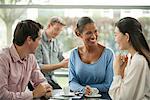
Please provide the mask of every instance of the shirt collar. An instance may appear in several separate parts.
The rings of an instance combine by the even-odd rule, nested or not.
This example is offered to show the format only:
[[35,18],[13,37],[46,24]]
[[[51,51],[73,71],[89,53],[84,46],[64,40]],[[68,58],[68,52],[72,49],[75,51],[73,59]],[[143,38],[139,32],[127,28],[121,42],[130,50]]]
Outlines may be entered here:
[[[45,31],[42,35],[42,39],[46,42],[49,42],[47,36],[46,37],[46,33]],[[55,39],[53,37],[51,41],[54,41]]]
[[[14,62],[20,61],[21,62],[23,61],[21,60],[19,55],[16,49],[14,43],[10,48],[10,53]],[[24,60],[25,62],[27,59],[27,57],[25,57]]]

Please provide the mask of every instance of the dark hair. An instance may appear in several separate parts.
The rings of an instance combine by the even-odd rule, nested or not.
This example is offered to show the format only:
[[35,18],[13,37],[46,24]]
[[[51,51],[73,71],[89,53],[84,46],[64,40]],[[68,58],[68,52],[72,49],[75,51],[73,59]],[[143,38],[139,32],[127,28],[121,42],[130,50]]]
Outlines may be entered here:
[[146,41],[146,40],[142,32],[142,27],[140,23],[141,22],[139,22],[134,18],[130,17],[126,17],[121,19],[116,23],[117,28],[118,27],[120,31],[120,32],[124,34],[125,36],[125,33],[128,33],[130,38],[129,38],[132,45],[135,50],[139,52],[139,54],[143,55],[146,59],[148,61],[149,69],[150,67],[150,49],[147,42]]
[[20,46],[23,45],[28,36],[32,36],[31,37],[34,42],[35,40],[38,36],[38,31],[39,33],[40,29],[43,29],[43,26],[39,23],[36,22],[32,20],[24,20],[20,22],[19,22],[16,27],[14,32],[13,39],[13,43],[14,43]]
[[77,25],[75,31],[76,35],[79,31],[79,33],[82,33],[84,28],[86,24],[93,23],[95,22],[90,18],[88,17],[82,17],[78,20]]

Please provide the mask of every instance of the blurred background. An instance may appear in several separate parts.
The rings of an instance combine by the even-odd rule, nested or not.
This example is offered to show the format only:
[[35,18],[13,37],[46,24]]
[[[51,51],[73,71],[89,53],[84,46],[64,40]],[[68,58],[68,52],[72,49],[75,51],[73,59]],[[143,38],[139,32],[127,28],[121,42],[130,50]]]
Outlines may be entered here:
[[[69,57],[69,54],[72,49],[77,46],[81,45],[82,43],[79,38],[75,36],[74,31],[78,18],[84,16],[88,16],[94,19],[96,23],[99,33],[99,37],[98,41],[102,44],[106,45],[106,46],[111,48],[116,54],[117,50],[117,45],[115,44],[114,37],[114,26],[115,22],[119,20],[121,18],[128,16],[136,18],[140,21],[143,27],[143,33],[147,40],[150,47],[150,6],[148,0],[123,0],[87,0],[34,0],[0,0],[0,49],[4,47],[9,46],[12,42],[13,32],[16,25],[18,21],[26,19],[30,19],[35,20],[41,23],[46,28],[48,21],[51,16],[58,16],[62,17],[65,21],[66,22],[66,26],[64,30],[62,32],[57,38],[61,41],[64,54],[65,57]],[[68,73],[67,69],[61,69],[54,72],[54,73],[59,84],[63,87],[68,85]]]

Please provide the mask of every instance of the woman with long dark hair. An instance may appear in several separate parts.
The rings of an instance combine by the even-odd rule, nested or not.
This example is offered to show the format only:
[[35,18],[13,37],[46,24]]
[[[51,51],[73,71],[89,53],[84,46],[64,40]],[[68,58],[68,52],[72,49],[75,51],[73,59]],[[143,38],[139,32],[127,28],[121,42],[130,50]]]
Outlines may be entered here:
[[118,44],[120,50],[127,50],[130,56],[124,56],[120,54],[116,56],[116,58],[114,62],[114,76],[113,81],[109,90],[109,93],[112,99],[115,100],[150,100],[150,55],[150,49],[146,41],[142,32],[142,28],[140,23],[135,19],[131,17],[126,17],[124,18],[123,18],[116,23],[115,34],[115,40]]

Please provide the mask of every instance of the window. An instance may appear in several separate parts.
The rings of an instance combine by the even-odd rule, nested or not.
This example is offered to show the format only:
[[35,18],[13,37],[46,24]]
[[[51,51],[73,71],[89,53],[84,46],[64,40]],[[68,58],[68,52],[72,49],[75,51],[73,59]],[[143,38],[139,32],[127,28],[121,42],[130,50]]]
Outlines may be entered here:
[[[45,26],[46,26],[50,16],[59,16],[63,17],[67,24],[67,25],[64,30],[58,38],[62,41],[63,44],[62,44],[64,52],[68,52],[64,55],[68,56],[69,51],[73,48],[83,43],[75,36],[74,31],[75,26],[78,18],[84,16],[88,16],[92,17],[95,21],[97,25],[99,33],[100,33],[99,42],[100,42],[116,51],[117,51],[116,48],[114,40],[114,23],[121,18],[127,16],[135,17],[136,18],[142,23],[143,27],[144,34],[150,46],[150,11],[149,0],[141,0],[143,1],[135,0],[122,1],[118,0],[94,0],[90,1],[84,0],[37,0],[24,0],[15,0],[18,2],[9,3],[11,2],[5,2],[5,3],[1,1],[0,10],[0,47],[4,47],[10,44],[12,40],[13,32],[14,29],[18,21],[25,19],[31,19],[39,21],[39,22]],[[59,73],[57,70],[56,75],[67,74],[65,73]],[[66,82],[61,84],[66,85]],[[63,79],[65,78],[59,77]]]

